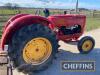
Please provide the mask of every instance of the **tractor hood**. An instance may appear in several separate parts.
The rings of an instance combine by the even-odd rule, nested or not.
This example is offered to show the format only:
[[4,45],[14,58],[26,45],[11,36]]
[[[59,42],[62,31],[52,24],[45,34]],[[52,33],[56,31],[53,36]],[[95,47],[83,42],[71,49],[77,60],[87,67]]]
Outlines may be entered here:
[[76,24],[84,26],[85,24],[86,16],[85,15],[75,14],[68,14],[66,15],[57,15],[49,16],[48,19],[52,22],[53,22],[55,26],[63,26],[61,25],[66,26],[75,25]]

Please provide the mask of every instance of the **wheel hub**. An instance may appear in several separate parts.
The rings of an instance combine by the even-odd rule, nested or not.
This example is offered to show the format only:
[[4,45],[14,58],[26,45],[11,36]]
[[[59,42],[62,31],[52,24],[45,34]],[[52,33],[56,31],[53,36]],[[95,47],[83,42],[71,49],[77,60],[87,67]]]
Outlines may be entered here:
[[35,38],[28,42],[24,48],[23,52],[23,56],[24,60],[28,63],[31,63],[35,65],[38,65],[46,61],[50,56],[52,51],[52,47],[50,41],[49,40],[45,38],[39,37],[40,38]]
[[89,51],[92,47],[93,44],[91,40],[88,40],[84,42],[82,48],[84,51]]

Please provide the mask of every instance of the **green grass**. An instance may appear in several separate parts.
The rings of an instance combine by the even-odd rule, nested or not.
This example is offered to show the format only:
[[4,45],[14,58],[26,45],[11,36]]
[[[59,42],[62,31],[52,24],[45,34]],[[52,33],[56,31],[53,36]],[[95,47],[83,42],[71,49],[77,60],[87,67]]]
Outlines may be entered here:
[[100,18],[87,18],[86,23],[86,31],[89,31],[95,29],[100,28]]
[[19,13],[18,12],[17,8],[16,10],[8,9],[0,9],[0,15],[11,15]]
[[2,27],[4,23],[5,22],[0,22],[0,38],[2,34]]

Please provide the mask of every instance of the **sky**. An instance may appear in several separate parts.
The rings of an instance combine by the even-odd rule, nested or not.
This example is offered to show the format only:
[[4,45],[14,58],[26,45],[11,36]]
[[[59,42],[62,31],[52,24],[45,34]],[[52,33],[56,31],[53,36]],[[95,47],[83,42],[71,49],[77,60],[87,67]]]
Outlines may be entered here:
[[[63,9],[67,9],[72,8],[70,9],[75,8],[76,2],[76,0],[0,0],[0,6],[2,6],[7,3],[13,3],[14,4],[15,3],[22,7],[29,7],[42,8],[56,8]],[[79,7],[82,8],[95,9],[100,9],[100,0],[79,0]]]

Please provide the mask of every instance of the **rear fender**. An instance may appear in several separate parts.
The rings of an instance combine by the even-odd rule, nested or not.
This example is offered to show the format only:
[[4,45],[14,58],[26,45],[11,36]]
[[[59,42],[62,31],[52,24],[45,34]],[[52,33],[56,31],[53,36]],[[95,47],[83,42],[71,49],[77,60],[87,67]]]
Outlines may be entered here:
[[23,26],[35,24],[37,23],[48,26],[49,27],[51,28],[49,29],[54,29],[54,27],[53,23],[46,18],[45,17],[37,16],[29,15],[25,15],[23,16],[22,16],[13,20],[9,25],[8,23],[8,25],[4,31],[1,39],[1,48],[4,49],[4,45],[9,43],[11,41],[12,37],[15,32],[16,31],[23,27]]
[[14,20],[23,16],[30,15],[28,14],[18,14],[14,16],[9,19],[5,24],[3,29],[3,33],[5,31],[8,25],[10,25],[10,23],[14,21]]

